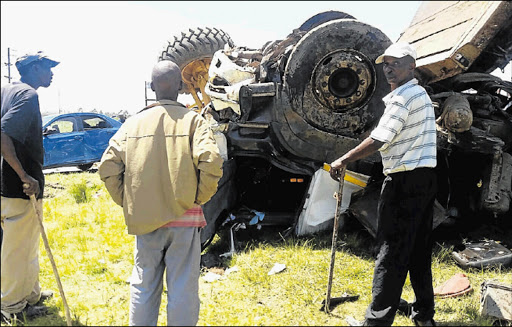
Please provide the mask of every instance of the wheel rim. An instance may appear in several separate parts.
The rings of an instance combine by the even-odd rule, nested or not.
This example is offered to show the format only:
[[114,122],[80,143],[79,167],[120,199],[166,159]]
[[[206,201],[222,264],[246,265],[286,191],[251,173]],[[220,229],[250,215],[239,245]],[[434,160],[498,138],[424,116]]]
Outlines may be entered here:
[[345,112],[352,108],[364,106],[369,100],[375,88],[375,83],[372,83],[376,78],[375,70],[367,56],[360,52],[346,49],[341,50],[337,50],[328,54],[320,60],[314,69],[312,79],[313,94],[320,103],[336,112]]
[[[204,107],[204,103],[210,103],[210,97],[204,92],[205,88],[208,78],[208,72],[211,61],[211,58],[204,58],[206,59],[197,60],[190,63],[185,66],[182,70],[182,79],[188,91],[193,97],[198,108],[200,110]],[[201,98],[198,96],[201,95]]]

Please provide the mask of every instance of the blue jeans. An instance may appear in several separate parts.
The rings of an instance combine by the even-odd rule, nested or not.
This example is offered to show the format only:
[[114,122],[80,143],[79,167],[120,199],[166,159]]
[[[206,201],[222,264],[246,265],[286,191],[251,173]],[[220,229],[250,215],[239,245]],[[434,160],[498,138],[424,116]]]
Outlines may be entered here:
[[200,234],[198,227],[164,227],[144,235],[137,235],[135,244],[134,267],[131,279],[131,294],[129,322],[130,326],[156,326],[160,307],[163,288],[163,280],[164,270],[166,270],[167,296],[168,301],[167,308],[167,326],[178,326],[182,325],[193,326],[197,324],[199,313],[199,288],[198,281],[200,273],[200,259],[201,255]]

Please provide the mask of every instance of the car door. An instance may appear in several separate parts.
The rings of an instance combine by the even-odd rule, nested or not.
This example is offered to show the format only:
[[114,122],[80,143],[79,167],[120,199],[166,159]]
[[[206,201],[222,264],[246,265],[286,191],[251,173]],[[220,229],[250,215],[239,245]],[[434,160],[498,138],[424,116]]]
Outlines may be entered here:
[[81,117],[84,130],[84,155],[88,162],[93,162],[100,161],[102,155],[108,145],[110,138],[114,135],[117,130],[107,119],[99,115],[82,115]]
[[79,124],[76,118],[72,116],[65,116],[56,118],[46,125],[45,132],[43,132],[43,145],[45,150],[44,161],[44,168],[71,165],[75,163],[79,163],[84,161],[84,152],[83,147],[84,133],[81,129]]

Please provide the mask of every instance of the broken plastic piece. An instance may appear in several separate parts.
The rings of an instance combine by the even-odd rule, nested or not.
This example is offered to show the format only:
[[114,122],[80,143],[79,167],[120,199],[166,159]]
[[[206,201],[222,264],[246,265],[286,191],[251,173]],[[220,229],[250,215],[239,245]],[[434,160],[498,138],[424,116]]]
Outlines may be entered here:
[[505,267],[512,265],[512,251],[511,251],[502,245],[492,240],[484,240],[477,242],[468,242],[464,243],[464,249],[460,251],[456,251],[452,252],[453,257],[460,266],[464,268],[472,267],[479,269],[490,266],[497,266],[502,265]]
[[268,272],[268,275],[273,275],[282,272],[285,268],[286,270],[286,266],[285,264],[275,263],[275,264],[272,269]]
[[202,277],[206,282],[210,282],[210,283],[220,279],[221,277],[221,275],[212,272],[208,272]]
[[255,211],[256,210],[251,210],[251,212],[255,213],[255,215],[251,220],[249,223],[249,225],[254,225],[258,223],[259,221],[263,221],[265,214],[266,213]]
[[239,270],[238,266],[232,266],[234,267],[227,268],[225,271],[225,275],[228,275],[233,272],[238,272]]
[[447,281],[434,289],[434,296],[437,296],[441,298],[455,297],[463,295],[468,293],[472,291],[472,286],[471,288],[470,282],[468,278],[465,274],[461,273],[457,273],[451,278]]

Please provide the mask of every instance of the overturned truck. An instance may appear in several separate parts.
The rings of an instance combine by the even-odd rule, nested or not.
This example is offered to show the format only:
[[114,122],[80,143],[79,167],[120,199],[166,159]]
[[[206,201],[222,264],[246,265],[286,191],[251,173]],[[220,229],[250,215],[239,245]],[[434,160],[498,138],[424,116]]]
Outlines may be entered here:
[[[172,60],[180,66],[185,87],[180,92],[193,95],[197,111],[210,121],[225,160],[217,194],[202,207],[208,223],[201,236],[203,247],[207,246],[219,228],[239,224],[260,228],[266,225],[280,225],[301,234],[307,221],[307,208],[312,206],[313,190],[327,189],[327,194],[337,187],[321,176],[323,163],[329,163],[360,143],[376,125],[384,110],[382,99],[390,90],[381,68],[373,62],[392,42],[384,33],[344,12],[328,11],[312,16],[283,40],[269,41],[259,49],[236,46],[225,31],[211,27],[189,29],[171,39],[159,55],[159,60]],[[503,69],[512,58],[512,4],[508,2],[451,2],[424,2],[409,26],[396,41],[408,41],[416,47],[418,55],[416,77],[429,93],[435,107],[438,129],[438,166],[439,190],[436,202],[435,226],[448,217],[455,219],[486,213],[500,221],[511,218],[512,177],[512,83],[489,74],[497,68]],[[376,226],[376,201],[383,178],[379,153],[349,165],[349,181],[358,186],[346,204],[346,210],[353,215],[375,236]],[[332,222],[333,208],[325,219],[318,220],[310,231],[315,231]],[[330,192],[329,201],[331,208],[334,201]]]

